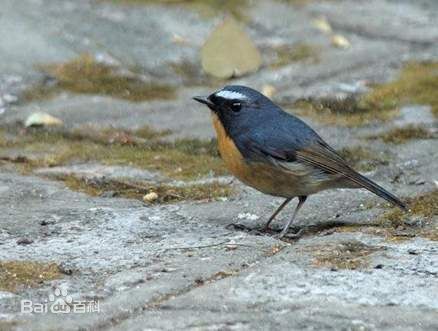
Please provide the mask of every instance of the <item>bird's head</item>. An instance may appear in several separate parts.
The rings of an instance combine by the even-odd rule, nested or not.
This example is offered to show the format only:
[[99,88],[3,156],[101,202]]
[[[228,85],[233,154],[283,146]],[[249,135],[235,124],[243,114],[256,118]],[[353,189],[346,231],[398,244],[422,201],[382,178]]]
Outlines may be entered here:
[[262,125],[264,119],[266,119],[276,111],[278,111],[278,107],[268,98],[259,92],[246,86],[233,85],[229,85],[218,91],[217,91],[206,97],[198,96],[192,99],[208,106],[217,116],[227,131],[234,129],[242,130],[246,127],[250,127],[257,123]]

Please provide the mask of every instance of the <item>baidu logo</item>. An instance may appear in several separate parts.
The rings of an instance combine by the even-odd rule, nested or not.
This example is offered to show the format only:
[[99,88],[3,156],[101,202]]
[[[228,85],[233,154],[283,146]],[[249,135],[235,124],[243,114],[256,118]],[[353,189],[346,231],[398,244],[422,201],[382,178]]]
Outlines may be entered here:
[[44,303],[35,303],[30,300],[21,300],[21,313],[50,313],[57,314],[80,313],[100,313],[99,301],[91,300],[92,301],[82,300],[74,300],[68,293],[66,289],[56,288],[53,294],[50,294],[48,302]]

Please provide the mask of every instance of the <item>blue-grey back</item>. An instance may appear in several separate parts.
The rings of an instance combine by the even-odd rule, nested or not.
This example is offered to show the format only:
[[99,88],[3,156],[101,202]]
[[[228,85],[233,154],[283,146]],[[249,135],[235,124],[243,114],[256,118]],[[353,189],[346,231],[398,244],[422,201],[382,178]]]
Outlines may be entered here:
[[230,125],[229,132],[243,156],[250,159],[259,157],[261,153],[267,153],[272,156],[292,161],[296,150],[300,150],[317,142],[322,140],[318,134],[300,119],[284,111],[268,99],[269,103],[261,105],[255,109],[250,110],[241,114],[242,118],[237,121],[233,121]]

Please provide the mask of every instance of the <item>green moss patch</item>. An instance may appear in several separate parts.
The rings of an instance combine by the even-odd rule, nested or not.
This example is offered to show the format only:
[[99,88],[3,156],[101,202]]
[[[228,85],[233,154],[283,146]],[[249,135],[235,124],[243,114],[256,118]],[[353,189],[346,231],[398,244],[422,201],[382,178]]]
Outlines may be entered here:
[[319,61],[319,50],[314,46],[303,43],[300,43],[296,45],[283,45],[273,48],[276,55],[275,61],[270,65],[272,68],[276,68],[284,66],[295,62],[307,60],[308,61],[315,62]]
[[383,165],[387,165],[389,161],[387,158],[382,156],[375,152],[365,148],[361,146],[356,146],[348,148],[343,148],[337,152],[345,159],[348,164],[357,170],[364,171],[369,171],[373,170],[379,166]]
[[204,75],[199,64],[193,63],[186,60],[185,61],[168,63],[169,65],[177,76],[181,77],[184,83],[191,86],[213,86],[212,81],[210,76]]
[[438,226],[436,219],[438,212],[438,190],[422,194],[416,197],[403,199],[409,205],[410,213],[403,212],[399,208],[393,207],[377,218],[375,224],[367,225],[347,225],[336,228],[336,232],[360,232],[384,237],[390,241],[402,241],[417,237],[423,237],[432,240],[438,240]]
[[[163,137],[170,135],[172,131],[168,129],[166,130],[158,130],[154,129],[149,126],[146,125],[136,130],[131,133],[128,131],[126,131],[126,134],[133,136],[138,137],[149,140],[156,140]],[[115,130],[108,129],[104,131],[107,131],[110,135],[112,131],[116,131],[116,133],[119,131]]]
[[398,109],[403,105],[411,103],[429,105],[432,107],[432,112],[438,117],[438,95],[436,92],[438,89],[438,63],[434,62],[423,63],[411,62],[404,67],[396,80],[385,84],[377,85],[368,93],[360,96],[353,96],[345,98],[309,98],[299,100],[292,105],[285,105],[286,107],[293,108],[296,113],[330,124],[334,124],[348,126],[356,126],[363,125],[379,121],[386,121],[391,119],[398,114]]
[[[226,174],[226,170],[217,150],[217,140],[183,139],[178,139],[174,141],[162,140],[171,132],[167,130],[158,131],[146,126],[134,131],[113,129],[95,130],[89,128],[70,131],[59,129],[29,128],[25,130],[18,128],[1,128],[5,132],[13,138],[3,140],[0,150],[4,152],[11,148],[15,151],[20,151],[23,156],[14,159],[5,157],[0,159],[12,163],[26,174],[37,168],[66,165],[78,162],[95,162],[110,165],[126,165],[159,172],[175,179],[184,180],[198,179],[206,176]],[[99,196],[111,191],[109,196],[130,198],[142,200],[145,195],[152,192],[157,194],[157,198],[152,201],[155,203],[166,203],[187,200],[211,200],[232,195],[232,190],[229,186],[215,182],[204,184],[189,184],[178,186],[168,184],[136,183],[105,179],[99,180],[89,180],[72,176],[60,176],[54,178],[65,182],[68,187],[74,190],[81,191],[94,196]]]
[[369,108],[364,105],[359,97],[353,96],[345,98],[332,98],[328,97],[322,98],[310,98],[298,100],[291,106],[298,115],[306,116],[311,118],[328,124],[339,125],[350,127],[362,125],[374,122],[375,121],[386,121],[392,118],[397,114],[396,110],[379,111],[375,109]]
[[138,74],[120,72],[120,68],[96,61],[94,57],[88,54],[83,54],[77,58],[64,63],[42,65],[38,68],[49,77],[53,77],[54,81],[49,84],[43,83],[31,87],[24,92],[24,97],[26,101],[46,99],[51,97],[63,91],[68,91],[81,94],[89,94],[108,95],[113,97],[137,102],[155,99],[171,99],[176,97],[176,92],[174,87],[143,81]]
[[[420,216],[424,217],[426,221],[428,220],[432,220],[433,216],[438,216],[438,190],[431,191],[433,192],[423,194],[413,198],[406,199],[411,213],[413,215]],[[383,214],[380,220],[383,224],[394,227],[403,226],[405,225],[405,220],[409,215],[399,209],[395,207]]]
[[180,62],[173,62],[167,63],[172,69],[175,74],[180,77],[185,85],[190,86],[197,86],[208,87],[212,89],[219,89],[226,84],[226,80],[211,76],[212,75],[206,75],[204,71],[202,70],[202,66],[198,63],[197,63],[184,60]]
[[53,263],[42,263],[30,261],[0,261],[0,290],[15,292],[21,288],[30,288],[39,286],[45,281],[57,279],[62,275],[57,264]]
[[374,135],[367,138],[374,139],[380,139],[386,143],[401,144],[405,143],[411,140],[418,139],[430,139],[434,138],[433,134],[429,130],[423,126],[413,125],[410,125],[393,129],[388,132],[383,133],[379,135]]
[[111,196],[116,197],[135,199],[143,201],[145,195],[154,192],[157,196],[156,200],[150,201],[152,203],[168,203],[189,200],[206,200],[211,201],[223,197],[227,197],[232,194],[232,190],[229,185],[221,184],[216,182],[205,184],[201,184],[181,186],[176,186],[165,184],[152,184],[143,182],[139,183],[135,183],[123,181],[103,179],[101,180],[89,180],[72,176],[62,176],[57,178],[63,181],[70,189],[83,192],[93,196],[100,196],[106,193],[111,193]]
[[342,269],[347,269],[351,270],[360,269],[364,269],[368,267],[370,262],[369,256],[379,249],[376,247],[366,245],[358,241],[348,241],[338,244],[325,245],[317,248],[313,247],[312,248],[314,258],[313,261],[313,265],[319,267],[327,267],[335,270]]
[[402,70],[399,76],[395,81],[380,85],[375,87],[373,91],[365,96],[363,100],[364,104],[369,108],[379,109],[384,111],[393,109],[409,103],[428,105],[432,107],[432,112],[438,117],[438,62],[409,62]]
[[[144,128],[134,132],[118,130],[112,130],[94,131],[90,129],[70,132],[61,130],[29,129],[24,131],[18,130],[17,135],[12,139],[4,142],[4,149],[11,148],[20,149],[23,155],[38,155],[33,159],[23,165],[24,170],[30,170],[37,167],[42,167],[64,165],[76,162],[84,162],[93,161],[111,165],[126,165],[160,172],[172,178],[179,179],[195,179],[210,175],[225,175],[226,171],[223,163],[218,154],[215,140],[181,139],[171,142],[158,139],[169,132],[155,131],[150,128]],[[138,136],[149,137],[149,139],[145,139]]]
[[14,321],[2,320],[0,322],[0,330],[14,330],[18,328],[19,322],[18,321]]

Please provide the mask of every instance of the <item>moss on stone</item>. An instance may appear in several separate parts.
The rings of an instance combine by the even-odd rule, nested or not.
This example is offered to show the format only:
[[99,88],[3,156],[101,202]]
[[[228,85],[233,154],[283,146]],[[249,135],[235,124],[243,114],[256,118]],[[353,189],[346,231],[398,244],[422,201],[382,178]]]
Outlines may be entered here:
[[438,89],[438,62],[412,62],[405,65],[396,80],[384,84],[376,85],[370,92],[360,96],[353,96],[345,98],[311,98],[299,100],[292,105],[285,105],[286,107],[294,109],[297,114],[310,117],[317,120],[330,124],[335,124],[347,126],[356,126],[363,125],[379,121],[386,121],[391,119],[398,114],[398,110],[402,105],[411,103],[430,105],[434,114],[438,117],[438,95],[436,92]]
[[376,86],[373,91],[365,96],[362,101],[365,107],[382,110],[382,111],[395,109],[405,104],[412,103],[427,105],[431,106],[434,114],[438,117],[438,62],[411,62],[406,64],[396,80],[388,83]]
[[[410,212],[412,215],[421,216],[427,219],[432,219],[433,217],[438,215],[438,190],[434,190],[434,191],[427,193],[422,194],[416,197],[406,199],[409,207]],[[396,227],[404,224],[404,220],[409,216],[398,208],[395,207],[390,210],[384,213],[380,219],[382,223]]]
[[181,186],[177,186],[165,184],[154,184],[142,182],[136,183],[105,179],[99,180],[88,180],[84,178],[80,178],[73,176],[63,176],[56,178],[65,182],[66,186],[73,190],[83,192],[93,196],[100,196],[105,193],[111,193],[111,196],[141,200],[147,194],[153,192],[157,194],[157,199],[150,203],[168,203],[189,200],[214,200],[221,197],[227,197],[232,194],[232,190],[229,185],[226,185],[216,182],[205,184],[197,184]]
[[0,323],[0,330],[16,330],[19,325],[19,323],[18,321],[10,320],[12,321],[6,320],[1,320]]
[[338,151],[341,156],[345,159],[348,164],[357,170],[366,171],[370,171],[381,165],[387,165],[389,161],[387,158],[375,152],[361,146],[352,146],[354,147],[344,148]]
[[284,66],[295,62],[307,60],[313,62],[319,61],[319,50],[314,46],[304,43],[300,43],[295,45],[283,45],[273,48],[276,55],[275,61],[270,65],[272,68],[276,68]]
[[413,125],[408,125],[408,126],[396,128],[384,133],[377,135],[373,135],[367,138],[374,139],[382,139],[385,143],[402,144],[414,139],[430,139],[434,138],[433,134],[429,130],[423,126]]
[[313,260],[313,265],[319,267],[326,267],[337,270],[338,269],[347,269],[351,270],[360,269],[364,269],[368,267],[370,262],[369,256],[379,249],[376,247],[366,245],[358,241],[347,241],[340,244],[325,245],[322,247],[312,247],[314,259]]
[[[428,193],[425,193],[413,198],[406,199],[410,210],[410,214],[407,214],[396,208],[393,208],[382,215],[379,220],[381,224],[391,230],[390,234],[396,239],[401,236],[406,238],[419,236],[427,238],[431,240],[438,240],[438,225],[435,218],[438,216],[438,190],[433,191]],[[421,221],[412,223],[409,218],[413,216],[421,217]]]
[[53,78],[53,82],[49,84],[45,82],[32,86],[24,92],[24,99],[28,101],[46,99],[58,94],[63,91],[68,91],[81,94],[91,94],[108,95],[113,97],[137,102],[155,99],[173,99],[177,95],[174,87],[166,85],[147,82],[141,79],[139,75],[132,73],[121,72],[120,68],[114,66],[99,62],[90,54],[83,54],[76,58],[64,63],[40,65],[39,69],[48,76]]
[[328,97],[322,98],[316,98],[300,99],[292,105],[293,111],[299,115],[306,116],[319,121],[329,124],[351,127],[367,124],[377,121],[386,121],[392,118],[397,114],[396,110],[381,111],[373,110],[362,105],[359,97],[352,96],[345,98],[332,98]]
[[15,292],[22,288],[27,288],[36,287],[45,281],[56,279],[61,277],[61,273],[57,264],[53,263],[43,263],[31,261],[0,261],[0,290]]
[[169,133],[148,128],[137,131],[142,135],[150,138],[145,140],[138,139],[135,132],[116,130],[93,131],[89,128],[84,132],[77,130],[72,132],[59,130],[32,129],[21,132],[14,139],[7,142],[7,146],[20,149],[24,155],[32,154],[38,156],[23,167],[27,170],[37,167],[42,167],[63,165],[75,162],[84,162],[93,161],[111,165],[127,165],[161,172],[170,177],[177,179],[194,179],[203,177],[207,175],[223,175],[227,173],[222,161],[218,155],[215,140],[185,139],[180,139],[173,142],[164,141],[158,138]]
[[403,212],[399,208],[393,207],[378,217],[375,224],[365,225],[353,225],[341,226],[336,229],[337,232],[355,232],[359,231],[363,233],[385,237],[388,241],[396,242],[418,237],[422,237],[431,240],[438,240],[438,226],[436,219],[438,212],[438,190],[422,194],[413,198],[402,199],[409,205],[410,213]]
[[[22,162],[15,164],[26,174],[36,168],[65,165],[77,162],[97,162],[110,165],[126,165],[160,172],[172,178],[185,180],[196,179],[211,175],[222,175],[226,173],[224,165],[218,154],[216,140],[182,139],[171,141],[160,139],[171,133],[169,130],[156,130],[147,126],[134,131],[114,129],[94,130],[90,128],[67,131],[60,129],[30,128],[25,130],[18,128],[1,128],[12,136],[12,140],[6,139],[0,149],[6,151],[9,147],[19,151],[24,155],[32,155],[32,158],[24,158]],[[145,194],[152,192],[159,194],[156,202],[161,203],[172,202],[184,200],[209,200],[232,195],[232,190],[229,186],[215,182],[207,184],[177,186],[164,184],[134,183],[109,180],[90,181],[86,179],[69,176],[62,176],[55,179],[64,181],[69,188],[92,195],[99,196],[106,192],[112,192],[114,196],[129,198],[142,199]]]
[[172,131],[168,129],[166,130],[157,130],[147,125],[137,129],[132,133],[134,136],[150,140],[156,140],[163,137],[170,135]]

